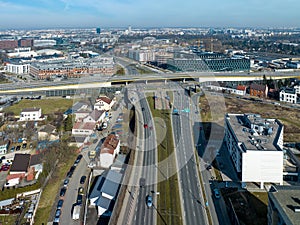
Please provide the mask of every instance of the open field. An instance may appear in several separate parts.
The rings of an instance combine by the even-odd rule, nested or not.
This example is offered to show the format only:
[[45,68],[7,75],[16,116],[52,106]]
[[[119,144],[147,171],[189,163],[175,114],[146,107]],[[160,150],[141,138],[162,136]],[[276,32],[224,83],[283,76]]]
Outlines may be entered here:
[[13,112],[15,116],[16,115],[20,115],[20,112],[25,108],[34,108],[32,107],[41,108],[42,110],[42,114],[52,114],[55,112],[63,112],[65,111],[73,105],[74,101],[71,99],[56,98],[52,98],[50,99],[31,100],[25,99],[21,100],[20,102],[9,107],[4,110],[6,112]]
[[15,225],[16,220],[18,219],[19,215],[15,215],[11,214],[13,215],[1,215],[0,218],[0,224],[7,225]]
[[[264,104],[260,103],[233,97],[231,98],[224,98],[221,96],[215,95],[211,95],[208,100],[207,98],[203,97],[200,98],[201,115],[202,122],[213,122],[211,121],[219,122],[222,126],[223,122],[222,114],[224,116],[223,112],[232,113],[256,113],[260,115],[265,118],[270,118],[279,119],[283,123],[284,127],[284,142],[298,142],[300,138],[300,111],[296,109],[291,109],[285,108],[281,106],[269,104]],[[212,114],[210,108],[213,107],[213,104],[218,104],[219,110],[215,113]],[[220,108],[224,103],[226,107],[224,108]],[[213,119],[212,115],[216,115]]]
[[[154,110],[154,100],[152,95],[147,98],[153,117],[157,117],[162,119],[165,123],[166,127],[166,135],[163,130],[159,127],[162,125],[158,122],[155,123],[156,137],[164,137],[161,143],[157,146],[158,150],[158,162],[161,162],[166,159],[168,160],[168,163],[164,161],[163,166],[158,166],[159,173],[158,174],[158,180],[164,180],[158,183],[157,190],[160,194],[158,197],[158,206],[157,210],[158,212],[157,224],[178,224],[178,225],[182,224],[181,211],[181,205],[179,193],[178,182],[178,176],[177,171],[174,175],[175,166],[176,164],[174,152],[174,145],[172,135],[172,130],[170,114],[170,110]],[[165,174],[169,174],[168,173],[173,175],[167,179],[165,179]],[[168,168],[165,168],[166,164]]]

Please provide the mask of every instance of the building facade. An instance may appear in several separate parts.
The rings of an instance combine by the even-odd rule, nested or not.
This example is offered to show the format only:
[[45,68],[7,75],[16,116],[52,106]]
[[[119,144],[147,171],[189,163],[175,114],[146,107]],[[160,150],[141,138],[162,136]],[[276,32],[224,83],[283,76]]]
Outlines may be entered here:
[[19,121],[37,121],[42,120],[41,116],[42,116],[41,108],[26,108],[28,109],[23,109],[20,115],[20,117]]
[[225,135],[224,140],[234,165],[234,167],[240,177],[242,182],[257,182],[261,184],[262,189],[264,182],[271,182],[278,183],[282,185],[283,181],[283,126],[277,119],[265,119],[256,114],[227,114],[225,117]]
[[10,63],[6,65],[6,71],[10,73],[19,74],[28,74],[29,72],[29,64],[14,64]]

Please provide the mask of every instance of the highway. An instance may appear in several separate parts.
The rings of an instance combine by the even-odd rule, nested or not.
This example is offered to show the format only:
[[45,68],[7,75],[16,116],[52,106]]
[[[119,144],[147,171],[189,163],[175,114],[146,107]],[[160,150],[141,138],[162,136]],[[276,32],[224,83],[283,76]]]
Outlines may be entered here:
[[79,89],[90,88],[94,88],[104,86],[111,86],[111,85],[129,82],[139,82],[154,81],[177,80],[186,80],[184,79],[194,80],[198,82],[215,81],[253,80],[259,80],[263,79],[263,75],[266,75],[267,78],[272,77],[272,79],[279,79],[296,77],[300,77],[300,72],[296,72],[268,72],[261,73],[235,72],[195,72],[173,73],[153,73],[140,75],[136,74],[119,76],[107,76],[101,75],[85,76],[79,79],[75,79],[77,78],[53,82],[54,81],[37,81],[25,83],[18,82],[6,84],[0,84],[0,94],[16,93],[41,91],[50,90]]
[[[143,94],[138,93],[140,100],[140,104],[142,108],[142,116],[143,120],[141,125],[146,124],[148,125],[148,128],[144,128],[144,152],[142,172],[141,178],[145,178],[145,186],[139,188],[139,192],[137,197],[138,199],[136,204],[135,215],[134,219],[132,224],[140,225],[142,224],[149,225],[156,224],[156,216],[157,214],[155,208],[156,201],[155,196],[153,196],[156,192],[157,172],[155,166],[157,158],[157,151],[155,129],[151,127],[153,126],[152,117],[150,109],[147,100]],[[152,195],[153,197],[153,204],[155,206],[150,208],[146,206],[146,195]]]
[[178,91],[173,93],[174,103],[173,102],[174,108],[179,109],[180,113],[177,115],[173,113],[172,118],[173,131],[175,140],[176,147],[176,151],[178,167],[181,168],[179,172],[181,190],[182,192],[182,201],[183,216],[185,219],[185,224],[190,225],[203,225],[208,224],[207,216],[205,210],[205,206],[203,198],[201,194],[201,190],[200,181],[198,175],[198,171],[194,154],[194,146],[192,136],[191,119],[189,113],[180,111],[186,108],[190,108],[190,100],[188,96],[181,90]]

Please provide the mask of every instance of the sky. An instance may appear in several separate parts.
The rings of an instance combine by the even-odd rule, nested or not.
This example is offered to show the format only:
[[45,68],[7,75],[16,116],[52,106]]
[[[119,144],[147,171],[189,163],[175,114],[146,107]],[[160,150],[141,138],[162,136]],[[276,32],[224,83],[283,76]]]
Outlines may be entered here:
[[190,0],[0,0],[0,29],[31,28],[88,27],[127,27],[129,24],[133,27],[266,27],[274,27],[278,28],[283,27],[300,27],[300,0],[235,0]]

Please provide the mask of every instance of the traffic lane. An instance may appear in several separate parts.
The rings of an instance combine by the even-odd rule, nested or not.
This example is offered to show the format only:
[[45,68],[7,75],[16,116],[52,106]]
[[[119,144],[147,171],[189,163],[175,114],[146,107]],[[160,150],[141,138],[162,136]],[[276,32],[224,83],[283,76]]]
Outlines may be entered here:
[[[80,225],[80,220],[76,220],[76,221],[72,219],[72,210],[73,206],[76,202],[78,193],[78,188],[81,186],[79,182],[82,175],[87,175],[87,163],[85,160],[81,159],[74,172],[72,177],[70,179],[69,177],[69,182],[66,194],[64,198],[64,202],[60,219],[60,224],[79,225]],[[84,205],[82,205],[81,212],[82,212]]]

